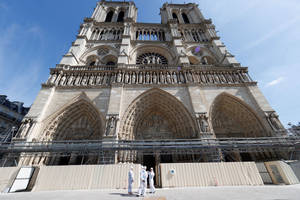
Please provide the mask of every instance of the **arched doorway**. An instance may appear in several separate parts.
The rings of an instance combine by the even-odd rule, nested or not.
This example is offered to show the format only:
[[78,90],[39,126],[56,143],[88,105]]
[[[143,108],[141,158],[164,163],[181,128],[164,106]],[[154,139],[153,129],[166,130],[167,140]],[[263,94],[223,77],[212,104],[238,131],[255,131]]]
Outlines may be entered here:
[[[186,108],[180,101],[170,94],[160,89],[154,88],[145,92],[136,98],[129,106],[122,117],[119,132],[118,134],[119,140],[157,140],[155,141],[173,139],[191,139],[197,137],[196,131],[195,121],[188,110]],[[154,167],[161,162],[182,162],[188,160],[190,155],[183,155],[185,156],[158,152],[151,152],[154,154],[146,156],[140,155],[136,152],[119,152],[118,157],[118,162],[133,162],[140,163]],[[150,164],[146,162],[152,160]]]
[[[84,93],[83,93],[71,101],[56,113],[48,118],[44,123],[48,125],[44,129],[43,133],[39,139],[39,140],[44,141],[54,141],[77,140],[101,140],[103,135],[104,129],[104,118],[98,110]],[[45,159],[41,159],[41,163],[49,165],[66,165],[70,164],[74,165],[79,164],[95,164],[99,162],[97,156],[91,156],[82,154],[67,154],[63,156],[49,156]]]
[[[211,112],[211,117],[212,127],[214,131],[216,138],[247,138],[262,137],[266,137],[270,136],[266,130],[260,119],[254,110],[249,106],[238,98],[226,93],[223,93],[217,96],[212,105]],[[249,161],[263,159],[270,156],[269,153],[259,152],[261,153],[247,153],[234,152],[223,155],[223,159],[227,161]]]

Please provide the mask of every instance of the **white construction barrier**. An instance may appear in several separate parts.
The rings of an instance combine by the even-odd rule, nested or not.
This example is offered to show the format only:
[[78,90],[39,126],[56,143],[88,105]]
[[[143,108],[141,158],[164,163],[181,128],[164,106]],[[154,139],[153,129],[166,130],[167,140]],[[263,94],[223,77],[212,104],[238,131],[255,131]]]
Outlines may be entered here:
[[9,189],[16,176],[19,169],[19,167],[0,167],[0,192],[8,192]]
[[139,184],[139,176],[140,164],[115,164],[113,165],[80,165],[58,166],[41,166],[33,191],[61,190],[80,190],[103,189],[126,189],[128,186],[128,173],[131,165],[133,167],[134,175],[134,179],[133,188],[137,189]]
[[230,186],[253,185],[263,185],[263,182],[258,170],[254,162],[222,162],[218,163],[180,163],[164,164],[160,164],[161,176],[161,183],[163,188],[178,187],[190,187],[213,186]]

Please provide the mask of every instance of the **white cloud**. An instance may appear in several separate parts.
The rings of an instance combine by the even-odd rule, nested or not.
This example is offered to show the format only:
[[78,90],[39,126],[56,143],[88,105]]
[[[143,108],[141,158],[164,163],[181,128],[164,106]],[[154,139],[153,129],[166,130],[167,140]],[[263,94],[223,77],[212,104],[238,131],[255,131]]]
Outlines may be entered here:
[[284,80],[286,78],[284,77],[280,77],[272,81],[267,83],[266,86],[267,87],[273,86],[278,84]]
[[298,15],[294,17],[286,22],[287,23],[282,24],[276,28],[273,29],[273,30],[262,36],[258,39],[247,45],[244,49],[245,50],[247,50],[255,47],[259,45],[265,41],[268,40],[274,36],[283,32],[290,28],[290,27],[296,23],[300,20],[300,16]]

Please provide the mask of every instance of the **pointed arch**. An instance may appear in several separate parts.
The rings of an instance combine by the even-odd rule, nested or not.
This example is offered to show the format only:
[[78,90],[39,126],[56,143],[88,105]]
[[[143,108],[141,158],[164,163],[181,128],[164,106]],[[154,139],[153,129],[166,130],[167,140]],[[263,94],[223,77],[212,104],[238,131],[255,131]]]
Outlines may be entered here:
[[174,11],[172,14],[173,20],[174,18],[177,22],[178,24],[179,22],[178,17],[176,13]]
[[230,94],[223,92],[215,98],[210,110],[210,118],[214,132],[217,138],[220,137],[264,137],[269,135],[261,120],[253,109],[248,105],[244,102],[238,98]]
[[121,123],[118,136],[122,140],[149,139],[169,139],[192,138],[196,137],[196,128],[195,121],[190,113],[184,105],[175,97],[167,92],[157,88],[153,88],[138,96],[129,106],[121,119]]
[[182,17],[185,24],[189,24],[190,22],[188,16],[184,13],[182,13]]
[[110,10],[107,14],[105,20],[105,22],[112,22],[113,14],[114,16],[114,11]]
[[81,94],[76,97],[69,103],[64,106],[59,110],[43,121],[47,126],[45,127],[40,139],[45,141],[60,140],[98,140],[102,138],[104,131],[104,117],[93,104],[91,100],[87,96],[83,91]]
[[124,22],[125,11],[124,13],[124,11],[120,11],[118,15],[117,22]]

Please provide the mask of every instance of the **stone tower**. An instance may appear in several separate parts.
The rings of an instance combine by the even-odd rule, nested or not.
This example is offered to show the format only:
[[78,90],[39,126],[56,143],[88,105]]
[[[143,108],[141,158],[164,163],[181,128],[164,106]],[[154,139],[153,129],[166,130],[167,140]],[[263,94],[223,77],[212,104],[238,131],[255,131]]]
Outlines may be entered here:
[[[59,64],[55,68],[51,68],[49,79],[45,82],[29,112],[15,140],[34,141],[89,140],[113,140],[117,141],[130,140],[157,140],[223,138],[245,137],[249,138],[279,136],[285,135],[284,129],[275,112],[268,103],[254,81],[250,78],[247,67],[243,67],[227,49],[216,34],[215,27],[210,19],[205,19],[196,4],[171,4],[165,3],[160,10],[161,18],[161,23],[137,23],[137,8],[133,2],[99,1],[91,17],[85,19],[81,25],[76,39]],[[144,162],[146,158],[134,152],[117,152],[113,158],[113,162]],[[59,157],[48,157],[44,155],[22,160],[23,164],[59,164]],[[177,162],[190,161],[190,157],[183,155],[158,155],[153,158],[156,163],[166,160],[170,162]],[[253,153],[249,155],[252,160],[273,156],[272,152],[268,154]],[[244,160],[244,156],[234,151],[230,156],[231,160]],[[63,163],[76,164],[76,155],[72,155]],[[101,163],[95,156],[83,161],[87,163]],[[209,156],[200,156],[198,161],[211,161]]]

